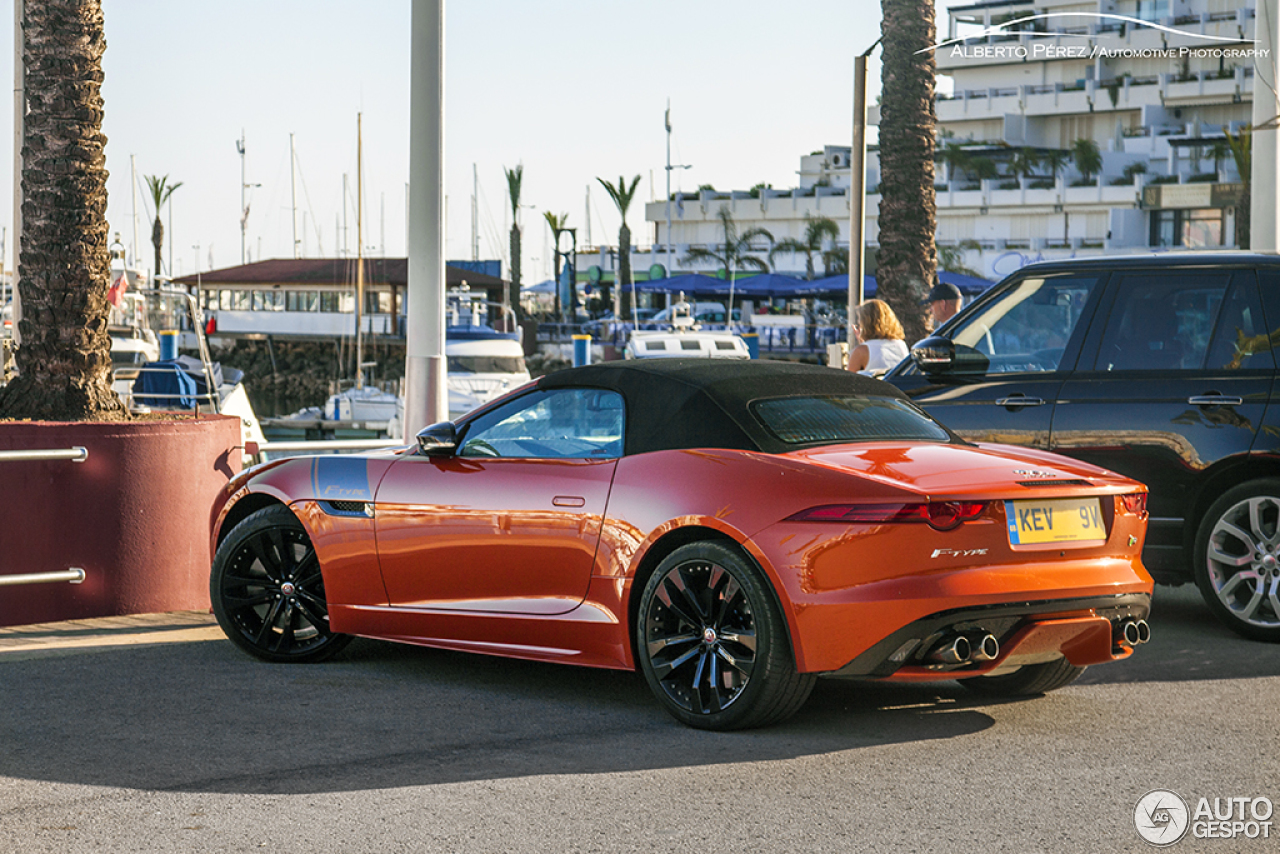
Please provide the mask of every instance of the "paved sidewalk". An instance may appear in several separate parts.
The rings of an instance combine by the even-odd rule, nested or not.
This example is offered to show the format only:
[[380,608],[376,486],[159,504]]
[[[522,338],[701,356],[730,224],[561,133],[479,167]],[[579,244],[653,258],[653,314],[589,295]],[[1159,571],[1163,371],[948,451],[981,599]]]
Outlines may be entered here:
[[218,640],[224,637],[212,614],[206,611],[181,611],[164,613],[108,617],[0,628],[0,662],[96,652],[124,645],[147,645]]

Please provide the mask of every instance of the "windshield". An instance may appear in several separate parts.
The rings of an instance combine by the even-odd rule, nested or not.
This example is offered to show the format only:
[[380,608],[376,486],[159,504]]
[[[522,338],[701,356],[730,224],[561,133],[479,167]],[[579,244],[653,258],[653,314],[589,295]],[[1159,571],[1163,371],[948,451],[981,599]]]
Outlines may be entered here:
[[946,442],[951,438],[944,428],[908,402],[892,398],[864,398],[845,396],[823,396],[819,397],[789,397],[758,400],[749,405],[751,412],[772,434],[785,443],[796,445],[872,441],[923,441]]
[[447,356],[447,372],[452,373],[500,373],[504,374],[523,373],[527,372],[523,356],[490,356],[479,355],[475,356]]

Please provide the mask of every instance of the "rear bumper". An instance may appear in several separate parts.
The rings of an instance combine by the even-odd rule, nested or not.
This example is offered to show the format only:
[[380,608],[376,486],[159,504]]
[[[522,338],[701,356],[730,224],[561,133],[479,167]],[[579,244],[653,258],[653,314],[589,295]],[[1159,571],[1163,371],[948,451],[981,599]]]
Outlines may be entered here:
[[[842,667],[824,674],[839,677],[886,679],[892,681],[933,681],[979,676],[1019,666],[1054,660],[1065,656],[1075,666],[1086,666],[1126,658],[1133,652],[1132,646],[1116,640],[1121,621],[1146,619],[1150,610],[1151,594],[1140,592],[1103,596],[1012,603],[946,610],[915,620],[881,640]],[[927,661],[926,654],[948,635],[991,632],[1000,643],[1000,655],[988,661],[940,664]]]

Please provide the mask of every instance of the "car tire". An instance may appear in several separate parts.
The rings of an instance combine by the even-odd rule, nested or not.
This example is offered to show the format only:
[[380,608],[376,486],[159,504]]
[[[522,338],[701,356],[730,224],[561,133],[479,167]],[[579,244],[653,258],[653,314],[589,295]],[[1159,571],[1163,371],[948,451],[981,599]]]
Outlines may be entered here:
[[816,682],[816,676],[797,672],[787,627],[764,574],[736,548],[716,542],[698,542],[679,547],[661,562],[643,589],[635,627],[636,647],[641,669],[653,693],[668,712],[687,726],[710,730],[737,730],[774,724],[794,714],[806,701]]
[[1011,673],[995,676],[980,676],[959,680],[961,685],[975,693],[1000,697],[1012,697],[1038,695],[1064,687],[1079,678],[1087,668],[1073,665],[1064,657],[1051,662],[1023,666]]
[[1193,554],[1195,579],[1204,599],[1214,613],[1234,632],[1254,640],[1280,642],[1280,478],[1253,480],[1228,490],[1211,505],[1199,528]]
[[241,649],[258,658],[272,662],[313,662],[327,659],[345,647],[353,638],[330,631],[323,579],[314,548],[302,524],[288,508],[278,505],[257,510],[236,525],[217,547],[210,579],[210,593],[214,616],[229,639]]

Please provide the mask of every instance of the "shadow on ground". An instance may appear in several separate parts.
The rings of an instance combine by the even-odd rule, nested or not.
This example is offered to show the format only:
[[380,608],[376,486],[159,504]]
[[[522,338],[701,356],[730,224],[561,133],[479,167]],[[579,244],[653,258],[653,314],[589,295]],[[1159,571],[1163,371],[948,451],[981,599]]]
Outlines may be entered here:
[[894,743],[958,737],[990,727],[989,716],[955,702],[965,693],[951,682],[937,689],[822,682],[800,715],[773,729],[731,734],[704,733],[683,727],[663,713],[637,674],[515,661],[359,640],[335,660],[319,665],[270,665],[251,660],[223,641],[122,649],[0,664],[6,710],[0,722],[0,776],[135,789],[286,794],[385,788],[542,774],[573,774],[766,761]]
[[[282,794],[361,790],[546,774],[574,774],[749,763],[972,735],[993,726],[992,701],[972,696],[954,681],[927,685],[895,685],[823,680],[799,715],[777,728],[719,735],[686,729],[664,714],[637,674],[507,660],[360,640],[333,661],[316,665],[269,665],[250,659],[221,640],[151,646],[129,646],[43,659],[0,661],[0,777],[152,790]],[[1073,699],[1089,700],[1091,684],[1196,680],[1280,675],[1280,659],[1273,646],[1240,639],[1216,621],[1191,587],[1158,589],[1153,620],[1154,640],[1127,661],[1091,668],[1072,691]]]

